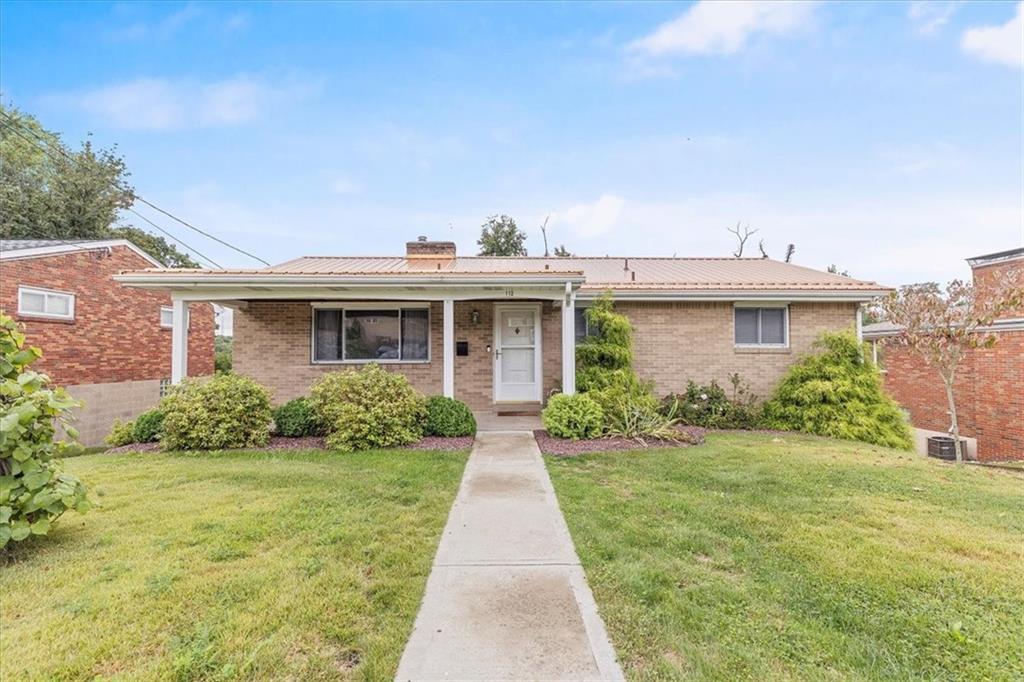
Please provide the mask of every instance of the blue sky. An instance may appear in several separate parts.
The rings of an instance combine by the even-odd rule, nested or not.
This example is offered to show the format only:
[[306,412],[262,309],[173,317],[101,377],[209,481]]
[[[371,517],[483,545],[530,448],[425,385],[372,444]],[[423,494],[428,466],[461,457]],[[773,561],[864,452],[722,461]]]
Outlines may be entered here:
[[[1022,8],[1016,2],[569,4],[428,4],[168,3],[1,3],[0,88],[5,98],[75,143],[90,131],[101,146],[119,145],[141,195],[273,262],[308,254],[395,254],[416,234],[456,240],[461,253],[473,253],[481,221],[490,213],[510,213],[530,235],[530,254],[543,253],[539,226],[549,214],[551,239],[582,255],[729,255],[734,241],[725,229],[742,220],[762,237],[773,258],[794,242],[797,263],[822,268],[833,262],[857,276],[892,284],[967,275],[962,258],[1024,244],[1022,185]],[[224,265],[255,264],[154,214],[153,218]]]

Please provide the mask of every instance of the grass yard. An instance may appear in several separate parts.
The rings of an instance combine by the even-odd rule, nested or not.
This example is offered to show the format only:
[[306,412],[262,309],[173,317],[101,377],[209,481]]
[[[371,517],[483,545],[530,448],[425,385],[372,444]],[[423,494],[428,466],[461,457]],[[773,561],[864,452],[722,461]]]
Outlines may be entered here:
[[1024,679],[1024,475],[1002,470],[947,465],[883,448],[796,435],[712,434],[704,447],[592,455],[571,459],[546,458],[556,491],[599,607],[629,679]]
[[98,507],[84,515],[66,513],[48,539],[19,545],[0,560],[0,678],[7,680],[77,680],[98,678],[204,680],[253,679],[392,679],[414,619],[435,551],[467,457],[466,453],[378,451],[347,454],[315,452],[86,455],[64,461],[64,467],[87,482]]

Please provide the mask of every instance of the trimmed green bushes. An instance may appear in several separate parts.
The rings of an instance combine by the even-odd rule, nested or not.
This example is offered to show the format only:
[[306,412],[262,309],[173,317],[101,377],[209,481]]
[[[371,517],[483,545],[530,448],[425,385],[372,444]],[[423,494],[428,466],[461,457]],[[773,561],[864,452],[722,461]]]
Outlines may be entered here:
[[261,447],[268,442],[271,413],[268,391],[250,378],[232,374],[220,374],[204,382],[186,381],[164,398],[161,407],[164,412],[162,445],[165,449],[204,450],[255,447]]
[[134,421],[123,421],[120,419],[115,419],[110,432],[104,439],[105,443],[112,447],[117,447],[134,443],[135,442],[134,431]]
[[756,400],[743,383],[738,374],[734,374],[729,377],[733,387],[733,395],[729,396],[726,391],[713,379],[710,384],[702,385],[689,381],[685,392],[680,394],[670,394],[663,401],[663,413],[672,409],[682,424],[718,429],[752,429],[760,425],[761,409]]
[[137,416],[134,422],[132,434],[135,442],[140,443],[154,442],[159,441],[162,435],[162,428],[165,415],[162,409],[156,408],[145,412]]
[[852,333],[824,333],[815,344],[819,352],[805,357],[792,366],[770,400],[764,405],[764,425],[769,428],[799,431],[837,438],[861,441],[878,445],[908,450],[913,447],[909,426],[898,405],[883,392],[880,374],[874,364],[864,360],[864,349]]
[[598,437],[604,429],[604,414],[599,404],[589,396],[583,393],[572,395],[558,394],[551,398],[542,413],[542,423],[551,436],[575,440]]
[[273,419],[277,435],[288,437],[300,437],[321,435],[323,429],[308,398],[300,397],[289,401],[273,410]]
[[429,398],[426,403],[426,418],[424,431],[426,435],[448,437],[458,437],[475,435],[477,426],[474,416],[469,408],[461,401],[443,396],[436,395]]
[[361,369],[333,372],[322,377],[312,386],[310,402],[317,417],[327,430],[326,444],[329,448],[346,451],[399,446],[418,441],[423,435],[423,422],[426,415],[425,401],[412,387],[404,375],[384,370],[374,362]]

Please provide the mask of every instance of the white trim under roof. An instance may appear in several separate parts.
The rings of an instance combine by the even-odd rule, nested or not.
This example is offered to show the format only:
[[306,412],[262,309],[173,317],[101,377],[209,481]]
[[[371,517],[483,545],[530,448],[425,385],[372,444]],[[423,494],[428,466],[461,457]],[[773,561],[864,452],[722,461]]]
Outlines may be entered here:
[[157,268],[164,268],[165,266],[151,256],[129,241],[124,239],[114,240],[90,240],[77,242],[70,240],[65,243],[47,246],[0,251],[0,260],[15,260],[67,254],[82,251],[93,251],[109,249],[116,247],[124,247],[128,248]]

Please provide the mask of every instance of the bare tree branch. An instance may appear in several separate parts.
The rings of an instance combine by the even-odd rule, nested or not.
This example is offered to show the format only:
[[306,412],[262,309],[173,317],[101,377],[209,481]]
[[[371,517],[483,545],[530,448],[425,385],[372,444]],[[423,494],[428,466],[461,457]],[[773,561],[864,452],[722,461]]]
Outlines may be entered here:
[[741,236],[740,229],[741,223],[737,222],[736,228],[727,228],[729,232],[735,235],[738,241],[738,248],[732,255],[737,258],[743,257],[742,256],[745,244],[749,237],[759,231],[757,229],[751,230],[749,224],[743,228],[743,232]]
[[785,258],[785,263],[790,263],[793,255],[794,255],[796,249],[795,244],[790,243],[787,246]]
[[761,239],[758,244],[759,249],[763,258],[767,259],[769,257],[765,249],[764,243],[764,239]]

